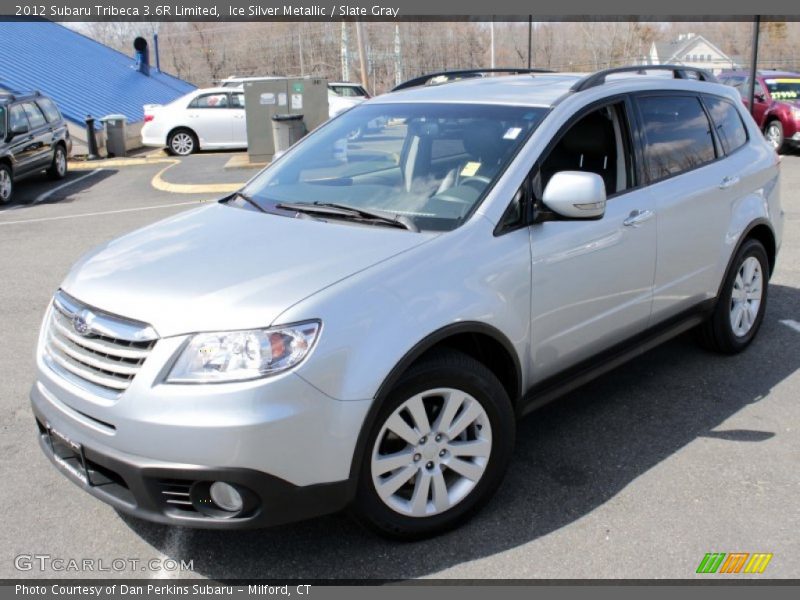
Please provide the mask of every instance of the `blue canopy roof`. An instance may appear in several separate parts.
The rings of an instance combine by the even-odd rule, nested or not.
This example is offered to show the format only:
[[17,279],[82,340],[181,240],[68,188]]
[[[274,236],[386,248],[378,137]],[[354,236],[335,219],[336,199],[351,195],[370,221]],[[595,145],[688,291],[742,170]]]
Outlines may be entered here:
[[143,104],[165,104],[195,89],[191,84],[151,67],[149,77],[136,70],[134,59],[61,25],[47,21],[5,21],[0,24],[0,87],[12,91],[25,91],[38,90],[54,99],[67,120],[82,124],[87,114],[99,118],[109,114],[124,114],[130,123],[143,121]]

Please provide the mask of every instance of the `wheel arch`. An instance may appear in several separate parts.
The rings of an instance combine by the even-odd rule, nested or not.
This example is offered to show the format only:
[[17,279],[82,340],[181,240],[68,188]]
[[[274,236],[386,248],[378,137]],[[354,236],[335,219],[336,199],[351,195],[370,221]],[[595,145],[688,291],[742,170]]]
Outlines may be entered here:
[[769,264],[769,277],[774,271],[777,254],[776,241],[775,234],[769,221],[765,218],[760,218],[751,222],[740,235],[739,239],[730,255],[727,266],[717,291],[717,299],[721,295],[723,286],[733,266],[733,262],[740,249],[745,242],[751,239],[756,239],[763,245],[767,253]]
[[168,147],[169,143],[170,137],[175,133],[182,130],[187,132],[191,134],[194,138],[197,144],[197,149],[200,150],[200,139],[196,131],[192,127],[185,125],[177,125],[168,129],[165,139],[165,143]]
[[384,379],[375,395],[374,400],[363,422],[356,444],[350,470],[350,479],[354,490],[362,464],[367,441],[384,399],[406,371],[414,364],[435,350],[446,348],[461,351],[482,363],[496,375],[507,392],[515,410],[522,393],[522,371],[519,357],[510,341],[501,331],[485,323],[468,321],[456,323],[445,326],[431,333],[417,343],[405,354]]

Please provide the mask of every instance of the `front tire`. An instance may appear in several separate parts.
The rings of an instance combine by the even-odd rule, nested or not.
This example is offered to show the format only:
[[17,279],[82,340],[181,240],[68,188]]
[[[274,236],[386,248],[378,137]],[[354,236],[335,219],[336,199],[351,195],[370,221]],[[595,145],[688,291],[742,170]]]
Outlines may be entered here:
[[169,134],[167,142],[167,150],[170,154],[180,156],[188,156],[198,150],[198,143],[196,135],[190,130],[186,129],[177,129]]
[[768,293],[769,261],[763,245],[758,240],[750,239],[745,241],[735,256],[725,280],[716,306],[710,318],[701,328],[701,340],[706,347],[715,351],[727,354],[734,354],[742,351],[752,342],[760,327],[765,313]]
[[509,397],[498,378],[480,362],[462,353],[450,350],[434,353],[412,366],[387,396],[379,412],[365,447],[355,504],[356,516],[366,525],[381,534],[407,540],[425,538],[451,529],[468,519],[490,499],[502,481],[511,458],[515,433],[515,418]]
[[51,165],[47,171],[49,177],[54,180],[59,180],[64,178],[67,174],[68,166],[66,151],[63,146],[59,144],[56,147]]
[[13,199],[13,193],[14,187],[13,176],[10,168],[5,164],[0,163],[0,205],[8,203]]
[[766,140],[772,145],[776,152],[783,153],[787,150],[786,146],[783,128],[781,122],[777,120],[773,120],[767,124],[764,133]]

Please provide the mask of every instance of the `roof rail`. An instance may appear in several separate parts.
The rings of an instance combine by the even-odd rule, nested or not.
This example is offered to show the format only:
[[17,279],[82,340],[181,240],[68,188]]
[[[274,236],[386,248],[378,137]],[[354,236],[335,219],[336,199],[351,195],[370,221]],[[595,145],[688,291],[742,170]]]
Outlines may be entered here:
[[487,68],[473,69],[451,70],[429,73],[406,81],[396,86],[391,90],[392,92],[414,87],[422,86],[430,83],[434,78],[441,77],[449,78],[443,83],[465,78],[479,77],[485,73],[529,74],[538,73],[551,73],[552,70],[531,68],[513,68]]
[[571,91],[576,92],[581,91],[604,84],[607,76],[620,73],[636,73],[643,74],[647,71],[672,71],[674,79],[689,79],[687,73],[695,73],[698,80],[708,82],[717,83],[718,81],[714,75],[707,71],[699,68],[681,65],[635,65],[630,66],[611,68],[595,72],[581,79],[571,87]]

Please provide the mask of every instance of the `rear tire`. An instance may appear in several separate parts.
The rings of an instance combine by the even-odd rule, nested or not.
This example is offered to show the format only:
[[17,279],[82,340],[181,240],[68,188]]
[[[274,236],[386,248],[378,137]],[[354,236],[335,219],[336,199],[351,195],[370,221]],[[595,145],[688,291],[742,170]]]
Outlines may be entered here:
[[51,165],[47,171],[49,177],[54,180],[59,180],[64,178],[67,174],[68,166],[66,151],[63,146],[60,144],[56,146]]
[[712,315],[700,328],[700,336],[702,344],[712,350],[727,354],[734,354],[742,351],[751,343],[760,328],[765,312],[768,294],[769,262],[764,246],[757,239],[747,239],[737,253],[723,283],[719,299]]
[[13,176],[10,167],[4,163],[0,163],[0,205],[1,205],[11,202],[13,198],[14,187]]
[[782,123],[778,120],[773,120],[768,123],[764,131],[765,138],[774,148],[777,153],[784,153],[787,149],[787,143],[786,145]]
[[167,150],[170,155],[187,156],[197,151],[199,148],[197,137],[191,130],[183,128],[172,131],[169,135],[167,141]]
[[430,354],[411,367],[389,393],[380,409],[365,447],[354,508],[357,518],[368,527],[385,536],[407,540],[426,538],[452,529],[472,516],[491,498],[503,479],[512,455],[515,433],[515,417],[509,397],[499,380],[486,366],[463,353],[448,350]]

